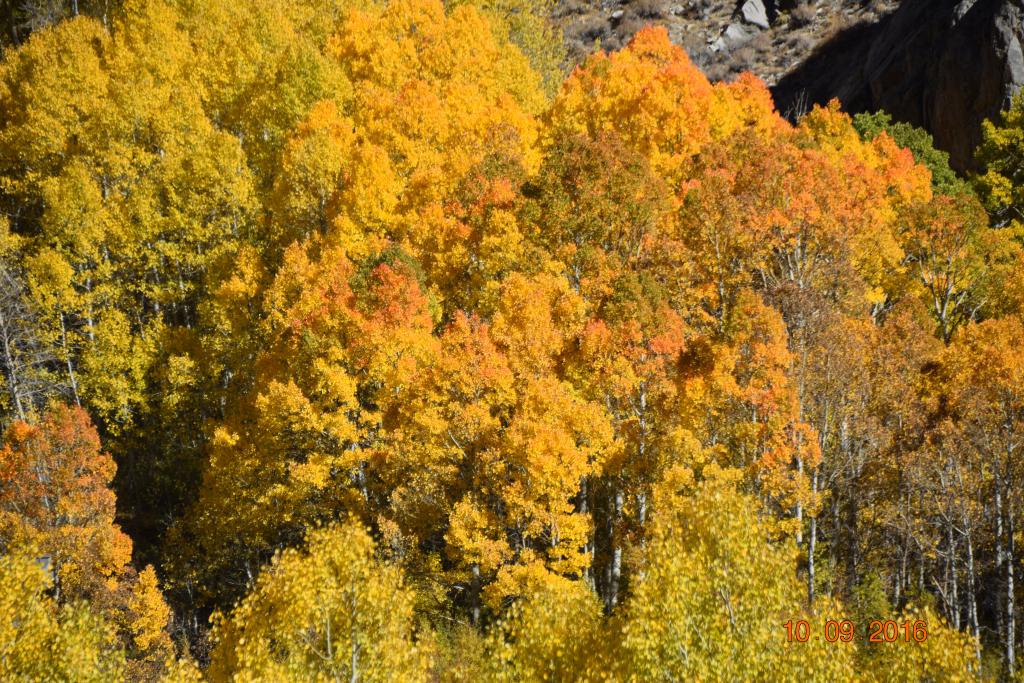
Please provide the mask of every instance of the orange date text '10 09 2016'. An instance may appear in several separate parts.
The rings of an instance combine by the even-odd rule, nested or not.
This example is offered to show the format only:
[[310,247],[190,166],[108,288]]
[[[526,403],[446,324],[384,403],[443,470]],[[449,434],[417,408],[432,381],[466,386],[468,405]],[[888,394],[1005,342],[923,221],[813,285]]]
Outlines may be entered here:
[[871,622],[865,632],[859,633],[854,623],[848,620],[826,620],[820,632],[816,633],[813,627],[805,620],[790,620],[782,625],[785,629],[787,642],[805,643],[810,641],[843,642],[865,641],[871,643],[896,642],[900,640],[907,642],[923,642],[928,636],[926,624],[923,620],[898,622],[893,620],[876,620]]

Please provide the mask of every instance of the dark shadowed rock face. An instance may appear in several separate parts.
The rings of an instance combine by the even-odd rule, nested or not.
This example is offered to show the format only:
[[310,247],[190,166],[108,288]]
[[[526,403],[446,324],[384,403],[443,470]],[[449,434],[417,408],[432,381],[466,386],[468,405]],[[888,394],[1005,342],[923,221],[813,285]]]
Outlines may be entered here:
[[971,167],[973,151],[980,141],[980,123],[986,118],[995,118],[1024,83],[1024,0],[904,0],[897,11],[875,24],[854,26],[840,33],[780,81],[774,90],[779,111],[799,113],[806,103],[824,103],[836,96],[850,112],[886,110],[897,120],[924,127],[932,133],[938,146],[950,152],[952,165],[961,170]]

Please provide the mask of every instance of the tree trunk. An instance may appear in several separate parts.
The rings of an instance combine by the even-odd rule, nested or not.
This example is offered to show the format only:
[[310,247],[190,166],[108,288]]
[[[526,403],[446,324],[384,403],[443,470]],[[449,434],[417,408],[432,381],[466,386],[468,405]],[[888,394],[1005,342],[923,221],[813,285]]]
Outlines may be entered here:
[[64,314],[60,313],[59,315],[61,327],[62,343],[66,365],[69,377],[69,382],[73,397],[77,406],[81,407],[81,403],[77,385],[77,380],[74,371],[70,353],[68,346]]
[[1006,566],[1007,598],[1006,613],[1007,611],[1006,640],[1007,662],[1009,672],[1012,678],[1015,672],[1015,576],[1014,561],[1014,519],[1011,500],[1007,500],[1007,547]]
[[613,513],[611,517],[611,524],[612,558],[609,567],[609,573],[608,590],[606,600],[606,607],[609,612],[617,605],[621,577],[622,551],[621,541],[618,537],[615,527],[617,523],[621,518],[624,499],[623,493],[620,488],[615,491]]
[[[817,517],[811,516],[809,523],[808,544],[807,548],[808,568],[808,604],[812,606],[815,598],[815,561],[814,556],[816,544],[817,530]],[[811,479],[812,487],[812,493],[816,496],[818,489],[818,468],[814,468]]]
[[966,534],[969,600],[968,604],[970,625],[972,633],[975,639],[975,652],[979,667],[981,666],[980,632],[978,620],[978,616],[976,590],[976,579],[972,534],[971,530],[968,526]]
[[3,345],[4,359],[8,375],[8,388],[19,419],[25,420],[26,414],[22,403],[18,371],[13,353],[7,316],[0,310],[0,339]]

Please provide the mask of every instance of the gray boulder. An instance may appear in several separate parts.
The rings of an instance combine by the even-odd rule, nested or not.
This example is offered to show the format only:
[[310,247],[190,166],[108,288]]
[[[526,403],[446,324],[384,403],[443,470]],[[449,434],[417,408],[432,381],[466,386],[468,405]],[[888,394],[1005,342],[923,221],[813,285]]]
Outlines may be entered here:
[[723,32],[721,36],[711,43],[710,50],[714,52],[733,50],[746,44],[754,37],[753,33],[745,29],[739,23],[732,23]]
[[740,13],[744,21],[749,24],[756,26],[762,29],[766,29],[770,28],[768,13],[763,0],[746,0],[742,5],[740,9]]

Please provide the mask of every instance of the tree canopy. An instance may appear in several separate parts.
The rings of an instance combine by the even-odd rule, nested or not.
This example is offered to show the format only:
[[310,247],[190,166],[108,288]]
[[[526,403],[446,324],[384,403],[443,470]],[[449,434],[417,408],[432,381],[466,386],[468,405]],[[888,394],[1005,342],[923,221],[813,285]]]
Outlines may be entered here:
[[[560,44],[539,1],[334,0],[330,2],[133,0],[55,14],[0,58],[0,419],[0,676],[6,679],[228,681],[345,680],[971,680],[1018,676],[1024,412],[1024,261],[1016,212],[1021,104],[986,129],[975,193],[925,134],[881,115],[850,117],[834,102],[791,124],[776,113],[766,86],[751,75],[712,85],[662,29],[644,29],[618,53],[598,52],[564,76]],[[786,623],[804,623],[812,638],[787,633]]]

